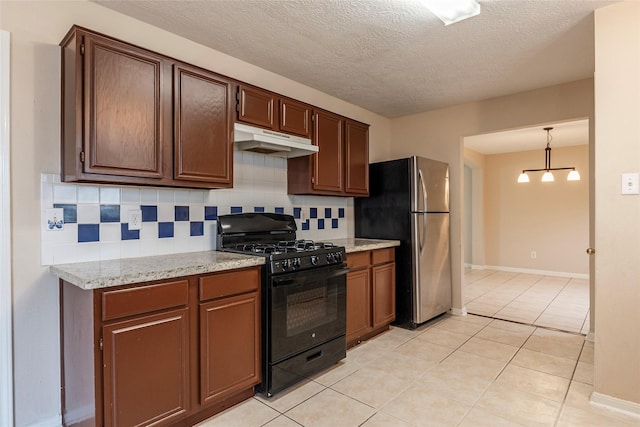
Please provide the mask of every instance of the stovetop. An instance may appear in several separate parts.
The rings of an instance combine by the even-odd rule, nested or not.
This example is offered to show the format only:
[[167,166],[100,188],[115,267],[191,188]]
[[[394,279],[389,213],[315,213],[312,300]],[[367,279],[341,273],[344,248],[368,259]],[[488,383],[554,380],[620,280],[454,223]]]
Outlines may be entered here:
[[318,268],[333,265],[339,266],[345,262],[345,247],[337,246],[330,242],[318,242],[296,239],[296,233],[297,227],[294,219],[291,215],[270,213],[246,213],[242,214],[221,215],[218,219],[218,250],[253,255],[259,255],[267,257],[269,272],[273,274]]
[[329,242],[316,242],[308,240],[297,240],[291,241],[244,243],[229,247],[222,247],[221,250],[245,254],[266,256],[269,268],[269,272],[273,274],[306,270],[334,265],[338,266],[344,263],[346,256],[344,247],[337,246]]

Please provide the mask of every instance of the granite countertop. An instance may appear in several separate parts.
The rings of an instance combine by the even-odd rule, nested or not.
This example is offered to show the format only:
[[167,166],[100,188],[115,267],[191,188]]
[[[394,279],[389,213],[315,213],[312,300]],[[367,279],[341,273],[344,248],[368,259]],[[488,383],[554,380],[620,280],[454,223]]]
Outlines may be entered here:
[[236,269],[265,264],[265,259],[261,257],[214,251],[197,252],[155,256],[55,265],[50,266],[50,272],[58,277],[83,289],[88,290],[150,281]]
[[339,239],[331,240],[334,244],[345,247],[346,253],[350,253],[395,247],[400,245],[400,241],[396,240],[383,240],[375,239],[353,238],[349,238],[345,239]]

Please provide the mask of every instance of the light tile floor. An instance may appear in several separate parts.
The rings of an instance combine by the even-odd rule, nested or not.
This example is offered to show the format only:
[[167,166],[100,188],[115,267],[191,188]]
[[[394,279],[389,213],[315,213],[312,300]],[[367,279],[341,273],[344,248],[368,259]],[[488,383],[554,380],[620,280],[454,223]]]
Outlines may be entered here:
[[529,274],[505,272],[490,270],[477,270],[465,269],[463,293],[467,309],[469,313],[572,332],[578,332],[586,335],[589,331],[589,280],[574,278],[563,278]]
[[584,340],[584,336],[473,315],[462,317],[444,315],[412,331],[394,327],[390,330],[348,351],[347,358],[335,366],[270,399],[258,395],[201,423],[198,427],[297,427],[326,427],[487,426],[640,426],[640,419],[590,404],[589,396],[593,388],[593,344]]

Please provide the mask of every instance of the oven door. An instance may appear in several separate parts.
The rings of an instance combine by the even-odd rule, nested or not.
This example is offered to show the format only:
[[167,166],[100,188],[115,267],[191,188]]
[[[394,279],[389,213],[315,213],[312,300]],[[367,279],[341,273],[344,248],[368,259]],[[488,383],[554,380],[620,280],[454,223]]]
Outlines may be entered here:
[[344,266],[331,266],[322,268],[273,276],[271,280],[271,306],[270,339],[271,347],[270,362],[274,363],[340,336],[346,334],[346,274],[349,270]]

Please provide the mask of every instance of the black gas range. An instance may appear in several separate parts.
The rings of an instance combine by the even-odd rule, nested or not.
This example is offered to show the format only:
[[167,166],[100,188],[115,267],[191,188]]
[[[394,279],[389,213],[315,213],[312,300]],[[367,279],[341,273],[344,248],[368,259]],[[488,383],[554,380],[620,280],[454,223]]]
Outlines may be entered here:
[[328,242],[317,242],[296,239],[296,220],[290,215],[270,213],[224,214],[218,218],[218,250],[266,257],[266,263],[263,269],[262,290],[262,328],[263,380],[256,390],[270,396],[334,364],[346,356],[346,277],[345,248]]

